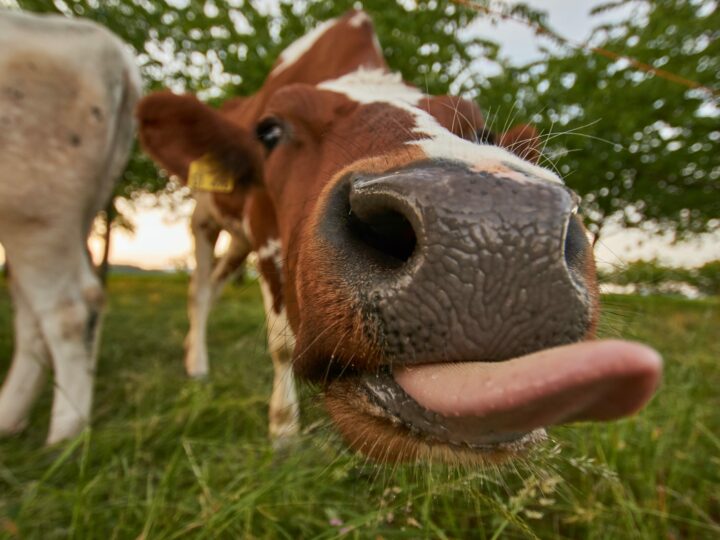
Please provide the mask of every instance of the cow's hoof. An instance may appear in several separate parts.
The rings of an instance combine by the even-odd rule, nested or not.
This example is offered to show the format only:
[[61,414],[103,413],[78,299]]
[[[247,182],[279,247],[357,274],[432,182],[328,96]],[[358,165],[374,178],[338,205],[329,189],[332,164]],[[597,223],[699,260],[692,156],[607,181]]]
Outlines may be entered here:
[[206,372],[197,372],[193,373],[189,372],[187,374],[189,379],[202,383],[208,382],[210,378],[209,372],[205,371]]
[[286,433],[276,435],[271,437],[271,444],[274,452],[282,454],[285,453],[290,449],[296,446],[300,439],[297,428]]
[[209,374],[209,362],[207,354],[195,352],[191,354],[189,353],[185,356],[184,361],[185,370],[188,376],[193,379],[200,379],[207,378]]
[[57,427],[51,429],[45,442],[46,446],[52,446],[68,440],[73,439],[82,433],[88,426],[87,422],[81,419],[76,420],[76,421]]
[[272,452],[272,463],[276,466],[282,466],[288,459],[297,454],[303,440],[298,434],[271,438]]
[[28,421],[23,421],[10,425],[6,425],[0,422],[0,439],[7,438],[15,437],[22,433],[28,425]]

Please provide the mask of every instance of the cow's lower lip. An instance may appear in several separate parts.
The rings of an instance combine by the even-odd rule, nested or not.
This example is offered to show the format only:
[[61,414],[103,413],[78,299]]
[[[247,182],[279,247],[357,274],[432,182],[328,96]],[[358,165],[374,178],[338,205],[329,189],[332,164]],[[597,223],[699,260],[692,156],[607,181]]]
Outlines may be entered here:
[[432,444],[447,444],[480,450],[495,449],[504,446],[522,446],[540,439],[546,426],[586,420],[607,421],[631,415],[639,410],[652,396],[659,382],[662,368],[660,356],[653,350],[643,345],[624,341],[608,340],[583,342],[545,350],[502,362],[461,362],[398,367],[384,373],[363,375],[356,383],[371,405],[371,415],[381,417],[412,435]]
[[457,445],[481,450],[512,443],[516,445],[538,440],[544,435],[544,430],[539,429],[530,437],[530,431],[499,431],[492,429],[486,429],[482,426],[465,426],[467,419],[460,417],[447,417],[424,407],[408,394],[389,372],[375,375],[365,375],[361,381],[361,387],[371,403],[377,406],[388,419],[403,426],[412,434],[425,440],[444,444]]

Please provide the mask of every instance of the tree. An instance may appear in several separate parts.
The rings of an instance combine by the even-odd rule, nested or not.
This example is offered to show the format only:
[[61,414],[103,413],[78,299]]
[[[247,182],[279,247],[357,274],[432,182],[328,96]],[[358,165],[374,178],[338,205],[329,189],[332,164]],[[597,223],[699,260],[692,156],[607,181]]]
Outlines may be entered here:
[[[600,51],[566,46],[563,55],[547,55],[542,61],[519,67],[505,66],[504,72],[484,83],[482,93],[484,106],[491,106],[499,118],[516,117],[534,122],[546,135],[544,141],[546,153],[570,186],[581,194],[592,232],[600,234],[609,217],[619,217],[624,226],[670,230],[679,238],[689,234],[719,230],[720,222],[720,155],[717,144],[720,139],[720,13],[715,2],[688,0],[621,0],[596,7],[596,14],[625,5],[636,6],[632,16],[616,24],[597,26],[591,41]],[[639,70],[625,59],[610,59],[598,53],[622,54],[669,73],[670,81],[656,73]]]
[[[240,0],[17,0],[19,6],[28,11],[49,12],[89,18],[104,25],[132,46],[137,53],[147,91],[167,87],[174,90],[197,93],[201,98],[217,103],[231,96],[250,94],[259,88],[282,50],[321,21],[361,5],[373,17],[386,56],[392,68],[401,71],[406,79],[434,93],[445,93],[452,83],[457,83],[463,67],[477,54],[493,58],[497,55],[497,45],[476,37],[461,39],[458,34],[476,14],[471,9],[430,0],[398,0],[394,2],[379,0],[326,2],[319,0],[299,2],[280,0],[273,11],[261,7],[268,3]],[[147,159],[130,166],[131,173],[117,194],[127,196],[137,191],[154,191],[158,187],[149,180],[151,165]],[[470,82],[459,83],[459,89],[467,88]]]

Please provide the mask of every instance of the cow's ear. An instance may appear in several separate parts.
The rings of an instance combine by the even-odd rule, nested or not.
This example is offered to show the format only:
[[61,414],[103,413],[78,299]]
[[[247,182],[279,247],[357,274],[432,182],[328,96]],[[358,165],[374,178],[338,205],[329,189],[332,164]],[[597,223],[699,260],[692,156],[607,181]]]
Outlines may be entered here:
[[539,135],[535,127],[527,124],[521,124],[500,135],[498,144],[508,149],[520,157],[533,163],[537,163],[540,158],[540,140]]
[[220,112],[204,104],[193,95],[176,95],[166,90],[148,95],[139,102],[136,111],[139,128],[139,139],[144,150],[160,165],[171,173],[178,176],[186,183],[191,163],[208,156],[213,163],[240,185],[257,181],[260,175],[261,159],[257,142],[249,133],[223,116]]

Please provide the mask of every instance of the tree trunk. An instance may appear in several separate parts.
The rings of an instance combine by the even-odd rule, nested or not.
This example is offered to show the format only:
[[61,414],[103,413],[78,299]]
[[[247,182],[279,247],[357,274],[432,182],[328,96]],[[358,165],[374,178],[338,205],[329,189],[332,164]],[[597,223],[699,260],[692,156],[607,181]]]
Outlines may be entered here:
[[107,205],[105,209],[105,219],[104,242],[103,255],[98,270],[99,277],[103,286],[105,286],[109,269],[109,256],[111,244],[111,236],[113,223],[116,216],[116,211],[113,197]]

